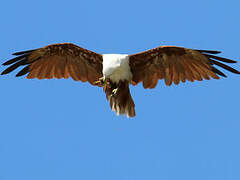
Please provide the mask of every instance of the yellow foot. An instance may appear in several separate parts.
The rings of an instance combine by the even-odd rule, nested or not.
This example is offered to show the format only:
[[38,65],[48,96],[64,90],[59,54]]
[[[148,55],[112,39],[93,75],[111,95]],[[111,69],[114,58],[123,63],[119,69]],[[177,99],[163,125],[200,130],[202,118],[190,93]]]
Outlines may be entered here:
[[100,77],[102,78],[99,78],[99,80],[94,82],[94,84],[98,85],[102,87],[105,85],[105,81],[104,77]]
[[118,91],[118,88],[116,88],[112,90],[112,92],[111,97],[116,95]]

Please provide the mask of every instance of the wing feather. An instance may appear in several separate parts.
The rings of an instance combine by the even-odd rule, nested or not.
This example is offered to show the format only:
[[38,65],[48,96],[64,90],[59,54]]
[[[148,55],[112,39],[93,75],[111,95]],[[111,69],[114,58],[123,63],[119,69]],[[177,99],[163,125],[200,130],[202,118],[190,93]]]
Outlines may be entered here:
[[209,61],[216,65],[222,67],[222,68],[227,70],[233,73],[240,74],[240,72],[237,70],[231,67],[220,62],[218,62],[214,60],[211,60]]
[[175,85],[179,84],[179,70],[177,69],[177,65],[178,63],[174,64],[173,65],[173,77],[172,77],[174,84],[177,84]]
[[186,75],[186,79],[189,81],[193,82],[194,80],[192,72],[189,66],[189,63],[184,59],[182,59],[181,62],[183,65],[185,71],[184,71]]
[[205,73],[204,66],[203,68],[199,62],[198,63],[194,64],[196,63],[192,64],[194,68],[198,71],[201,76],[201,78],[203,78],[207,80],[209,80],[210,79],[206,72]]
[[169,62],[165,56],[163,58],[165,73],[164,75],[165,79],[165,83],[168,87],[169,86],[172,84],[172,74],[173,72],[172,65],[171,65],[172,63],[171,59]]
[[69,66],[69,61],[66,60],[65,64],[64,75],[63,75],[65,79],[69,78],[70,77]]
[[158,74],[156,73],[154,73],[151,80],[151,84],[150,88],[155,88],[158,82]]
[[29,66],[24,67],[21,71],[20,71],[16,74],[16,78],[17,77],[27,74],[29,70]]
[[5,62],[3,65],[11,65],[0,74],[7,74],[22,66],[26,66],[18,72],[16,76],[21,76],[27,74],[27,78],[32,79],[32,78],[45,79],[57,78],[58,79],[63,78],[67,78],[71,77],[77,81],[87,81],[93,85],[95,81],[102,77],[102,55],[82,48],[70,43],[63,43],[59,44],[54,44],[46,46],[42,48],[14,53],[14,55],[18,56]]
[[226,77],[226,75],[214,66],[218,66],[233,73],[240,74],[240,71],[220,62],[229,63],[236,63],[236,61],[229,59],[213,55],[211,54],[217,54],[221,53],[220,51],[204,50],[197,50],[189,49],[181,47],[169,46],[161,46],[157,48],[131,55],[129,55],[130,61],[130,65],[133,76],[132,80],[132,84],[135,85],[143,81],[144,88],[151,88],[155,87],[157,83],[155,79],[164,79],[166,85],[169,86],[173,83],[177,85],[181,82],[185,82],[187,80],[192,82],[196,80],[201,81],[204,79],[208,80],[211,78],[215,79],[219,79],[219,76]]
[[228,77],[226,75],[214,67],[212,67],[212,71],[221,76],[226,77]]
[[56,59],[52,59],[51,62],[50,60],[45,69],[45,75],[46,79],[50,79],[54,78],[54,72],[56,63]]
[[178,61],[177,65],[178,64],[177,68],[178,66],[179,76],[180,81],[185,82],[186,82],[186,73],[184,67],[184,66],[181,61]]
[[68,67],[70,76],[71,76],[73,80],[78,81],[80,80],[77,75],[74,69],[74,68],[73,64],[69,64]]
[[145,75],[144,79],[143,80],[143,86],[144,88],[149,87],[150,87],[150,81],[151,81],[148,71]]
[[88,70],[85,64],[86,63],[84,63],[80,61],[75,61],[76,65],[74,68],[77,70],[75,71],[79,73],[79,78],[82,80],[80,81],[86,82],[87,80]]
[[194,66],[194,64],[193,66],[194,62],[189,62],[189,66],[188,66],[191,71],[192,75],[193,73],[193,78],[196,80],[201,81],[202,80],[201,76],[199,72]]

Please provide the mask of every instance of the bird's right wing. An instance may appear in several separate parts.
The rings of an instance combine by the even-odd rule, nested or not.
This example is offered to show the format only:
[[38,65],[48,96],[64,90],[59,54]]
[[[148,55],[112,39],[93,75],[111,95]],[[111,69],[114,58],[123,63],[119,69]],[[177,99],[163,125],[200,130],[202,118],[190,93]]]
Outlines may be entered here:
[[98,85],[93,82],[98,80],[102,75],[102,55],[88,50],[75,45],[70,43],[62,43],[58,44],[54,44],[43,47],[38,49],[14,53],[14,55],[18,56],[2,64],[5,65],[12,65],[4,70],[1,75],[9,73],[21,66],[26,66],[15,76],[21,76],[27,74],[28,79],[36,78],[41,79],[48,79],[55,78],[59,79],[72,77],[74,80],[79,81],[79,80],[84,82],[87,81],[94,85]]

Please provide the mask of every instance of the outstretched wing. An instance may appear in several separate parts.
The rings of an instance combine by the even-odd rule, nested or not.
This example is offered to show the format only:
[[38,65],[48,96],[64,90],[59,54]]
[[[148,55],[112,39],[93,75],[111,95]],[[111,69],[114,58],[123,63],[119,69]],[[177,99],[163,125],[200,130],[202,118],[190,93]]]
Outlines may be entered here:
[[63,78],[67,78],[71,77],[78,82],[79,80],[84,82],[87,81],[93,85],[97,85],[94,82],[99,79],[102,75],[102,55],[77,46],[73,44],[69,43],[62,43],[60,44],[54,44],[43,47],[38,49],[14,53],[14,55],[18,56],[2,64],[5,65],[12,65],[5,70],[0,74],[6,74],[11,72],[19,67],[25,66],[22,70],[18,72],[16,76],[21,76],[27,74],[27,78],[32,79],[32,78],[45,79],[57,78],[58,79]]
[[143,82],[144,88],[154,88],[157,84],[159,79],[164,79],[167,86],[170,86],[172,83],[179,84],[181,80],[183,83],[187,80],[192,82],[196,80],[201,81],[204,79],[209,80],[210,78],[217,79],[221,76],[226,77],[224,73],[219,70],[215,68],[215,65],[227,70],[233,73],[240,74],[240,72],[225,64],[220,62],[231,63],[236,63],[236,61],[212,55],[220,53],[219,51],[201,50],[194,50],[181,47],[169,46],[161,46],[157,48],[135,54],[129,56],[130,60],[130,64],[131,70],[133,74],[132,83],[134,85],[138,84],[139,82]]

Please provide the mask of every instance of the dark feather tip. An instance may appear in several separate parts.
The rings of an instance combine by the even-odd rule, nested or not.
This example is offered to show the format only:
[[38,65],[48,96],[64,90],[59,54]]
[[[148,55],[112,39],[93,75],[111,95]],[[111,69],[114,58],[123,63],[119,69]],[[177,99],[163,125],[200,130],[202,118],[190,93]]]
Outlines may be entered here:
[[205,54],[203,54],[209,58],[215,59],[223,62],[230,63],[236,63],[238,62],[230,59],[225,58],[212,55]]
[[25,66],[27,67],[24,67],[21,71],[16,74],[16,77],[22,76],[28,73],[29,71],[29,66]]
[[221,52],[221,51],[207,50],[197,50],[198,52],[203,53],[216,54],[222,53]]
[[212,71],[221,76],[226,78],[227,77],[224,73],[212,66]]
[[20,55],[33,52],[35,49],[34,50],[30,50],[17,52],[16,52],[11,55]]
[[6,66],[4,65],[9,65],[24,59],[26,59],[26,56],[28,55],[21,55],[23,56],[19,56],[14,58],[7,61],[2,64],[2,65]]
[[237,70],[227,65],[214,60],[210,60],[211,62],[212,63],[218,66],[220,66],[220,67],[229,71],[236,74],[240,74],[240,72]]
[[28,64],[30,64],[25,61],[27,60],[22,60],[20,61],[19,61],[16,63],[12,65],[3,71],[1,75],[9,73],[13,71],[19,67],[20,66]]
[[2,75],[6,74],[4,71],[0,74]]

